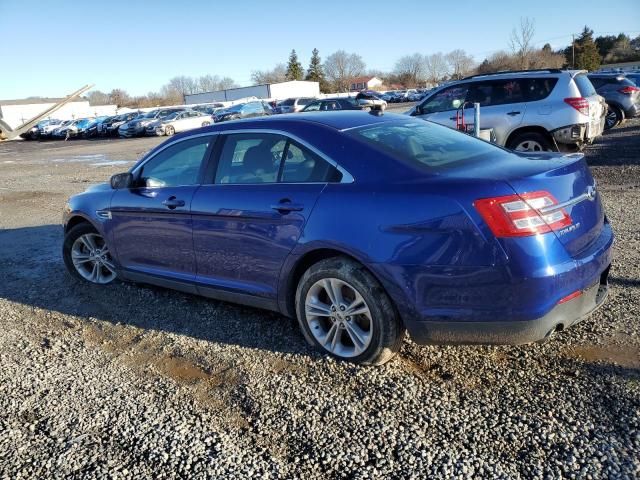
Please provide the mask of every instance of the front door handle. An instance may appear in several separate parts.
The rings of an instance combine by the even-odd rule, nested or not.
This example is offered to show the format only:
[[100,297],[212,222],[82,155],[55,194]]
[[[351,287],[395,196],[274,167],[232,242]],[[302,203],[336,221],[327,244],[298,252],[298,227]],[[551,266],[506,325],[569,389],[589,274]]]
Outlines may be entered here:
[[277,211],[282,214],[286,214],[293,211],[302,211],[305,207],[301,204],[291,203],[288,199],[284,199],[277,204],[271,206],[272,209]]
[[519,111],[510,111],[512,112],[508,112],[507,115],[512,116],[513,116],[521,114],[521,112]]
[[166,200],[162,202],[163,205],[172,210],[178,207],[182,207],[185,206],[185,202],[186,201],[177,199],[175,196],[171,196]]

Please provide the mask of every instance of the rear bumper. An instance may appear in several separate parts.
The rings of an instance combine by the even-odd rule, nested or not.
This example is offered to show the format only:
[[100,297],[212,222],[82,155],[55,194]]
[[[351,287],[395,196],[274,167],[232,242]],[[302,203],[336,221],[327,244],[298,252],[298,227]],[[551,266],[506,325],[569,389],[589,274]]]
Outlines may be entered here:
[[608,292],[607,280],[609,267],[602,274],[600,282],[584,290],[580,296],[564,303],[559,304],[544,316],[533,320],[517,321],[467,322],[445,321],[422,321],[411,333],[412,339],[421,344],[502,344],[515,345],[541,341],[556,330],[563,330],[577,323],[587,317],[605,302]]
[[629,108],[625,109],[624,112],[625,118],[634,118],[640,116],[640,104],[632,104]]

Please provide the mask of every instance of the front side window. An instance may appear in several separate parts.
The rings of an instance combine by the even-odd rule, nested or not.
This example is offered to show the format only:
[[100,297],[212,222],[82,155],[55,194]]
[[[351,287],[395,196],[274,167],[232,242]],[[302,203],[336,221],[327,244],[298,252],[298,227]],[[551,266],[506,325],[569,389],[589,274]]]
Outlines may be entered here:
[[468,90],[468,84],[451,86],[440,91],[428,99],[421,106],[422,113],[428,114],[452,110],[457,110],[465,102]]
[[215,184],[241,184],[272,183],[276,182],[280,165],[286,144],[286,140],[283,136],[272,134],[232,134],[226,136],[219,160],[215,180]]
[[166,148],[142,165],[139,175],[139,183],[144,186],[152,188],[194,185],[198,183],[201,168],[208,148],[214,137],[210,136],[204,136],[181,141]]

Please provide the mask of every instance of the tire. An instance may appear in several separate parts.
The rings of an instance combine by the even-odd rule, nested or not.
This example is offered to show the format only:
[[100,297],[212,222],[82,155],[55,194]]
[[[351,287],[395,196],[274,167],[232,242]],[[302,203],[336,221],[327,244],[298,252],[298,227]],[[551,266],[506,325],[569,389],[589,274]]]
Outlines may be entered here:
[[[295,301],[298,323],[306,340],[321,351],[339,359],[365,365],[381,365],[392,359],[400,349],[405,333],[405,329],[388,296],[377,280],[360,264],[344,257],[335,257],[315,263],[304,274],[297,285]],[[349,304],[354,313],[349,315]]]
[[206,121],[204,122],[203,122],[201,126],[204,127],[209,126],[210,124],[210,122]]
[[624,117],[623,113],[618,107],[607,104],[608,110],[605,119],[605,130],[611,129],[619,125],[623,121]]
[[168,124],[165,128],[165,133],[167,136],[171,136],[175,134],[175,130],[173,126],[169,125]]
[[524,132],[514,136],[508,143],[507,148],[517,151],[539,152],[542,151],[554,151],[556,150],[552,144],[545,135],[537,132]]
[[93,284],[104,285],[111,283],[117,278],[116,270],[106,242],[93,226],[87,223],[82,223],[72,227],[65,236],[63,244],[63,257],[66,268],[75,279]]

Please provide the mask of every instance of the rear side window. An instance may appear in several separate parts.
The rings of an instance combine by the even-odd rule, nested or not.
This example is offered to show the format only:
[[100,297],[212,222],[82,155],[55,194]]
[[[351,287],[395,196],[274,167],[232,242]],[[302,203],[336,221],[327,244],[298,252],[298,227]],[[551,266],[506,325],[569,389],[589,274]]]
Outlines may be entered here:
[[574,80],[582,97],[588,97],[596,94],[596,91],[593,85],[589,79],[585,74],[579,74],[574,77]]
[[348,133],[354,136],[402,161],[421,167],[432,168],[455,166],[486,154],[502,154],[503,150],[490,144],[449,128],[431,123],[423,122],[389,122],[383,124],[363,127],[352,130]]
[[341,175],[339,171],[332,165],[317,155],[306,148],[291,141],[288,142],[281,180],[286,183],[330,182],[340,181]]
[[526,101],[538,101],[547,98],[551,93],[558,82],[558,78],[529,78],[520,80],[521,88]]

